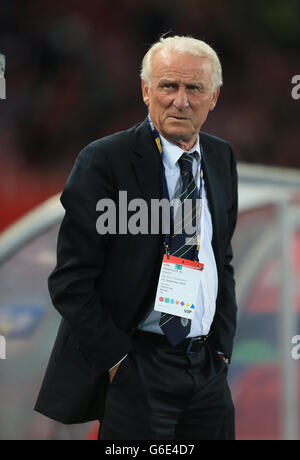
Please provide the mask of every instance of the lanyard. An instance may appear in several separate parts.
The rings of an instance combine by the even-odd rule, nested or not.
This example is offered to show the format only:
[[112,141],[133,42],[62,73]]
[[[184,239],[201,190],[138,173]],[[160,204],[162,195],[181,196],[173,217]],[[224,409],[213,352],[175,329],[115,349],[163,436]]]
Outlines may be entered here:
[[[163,198],[165,198],[170,202],[166,177],[165,173],[165,169],[163,161],[163,155],[164,155],[160,136],[157,130],[154,126],[149,116],[148,116],[147,120],[153,135],[156,144],[159,152],[161,156],[162,164],[162,184]],[[200,179],[199,198],[201,203],[199,217],[200,225],[201,227],[202,207],[202,199],[203,181],[203,177],[202,168],[200,162]],[[170,255],[170,247],[171,237],[170,233],[164,235],[165,239],[164,244],[166,253]],[[200,248],[200,230],[199,233],[197,231],[197,245],[194,252],[193,259],[197,261]],[[200,144],[201,154],[202,159],[202,147]]]

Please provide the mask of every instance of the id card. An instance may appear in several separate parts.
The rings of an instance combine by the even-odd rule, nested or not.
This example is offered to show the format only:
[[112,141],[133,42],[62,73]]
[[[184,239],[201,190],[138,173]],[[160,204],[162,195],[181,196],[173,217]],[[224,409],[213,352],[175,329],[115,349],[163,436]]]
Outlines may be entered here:
[[165,254],[163,260],[158,285],[154,306],[154,310],[184,318],[193,319],[197,307],[196,302],[197,297],[204,265],[198,262],[185,259]]

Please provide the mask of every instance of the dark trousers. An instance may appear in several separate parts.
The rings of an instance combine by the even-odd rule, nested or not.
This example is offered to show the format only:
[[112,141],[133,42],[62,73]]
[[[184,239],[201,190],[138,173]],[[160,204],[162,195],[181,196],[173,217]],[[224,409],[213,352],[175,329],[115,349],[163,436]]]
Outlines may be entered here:
[[134,346],[127,358],[122,362],[112,382],[108,387],[104,419],[100,421],[99,440],[231,440],[235,439],[234,426],[234,409],[230,391],[227,381],[227,365],[217,353],[205,342],[200,350],[195,353],[189,354],[168,344],[166,337],[143,332],[137,332],[133,338]]

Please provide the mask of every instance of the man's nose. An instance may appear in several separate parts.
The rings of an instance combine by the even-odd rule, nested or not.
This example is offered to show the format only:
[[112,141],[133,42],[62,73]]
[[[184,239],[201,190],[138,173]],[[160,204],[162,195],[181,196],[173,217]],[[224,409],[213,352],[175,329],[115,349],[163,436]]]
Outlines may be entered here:
[[180,87],[177,92],[175,96],[175,98],[173,102],[174,106],[179,110],[181,110],[186,109],[189,105],[189,103],[188,98],[186,93],[185,88]]

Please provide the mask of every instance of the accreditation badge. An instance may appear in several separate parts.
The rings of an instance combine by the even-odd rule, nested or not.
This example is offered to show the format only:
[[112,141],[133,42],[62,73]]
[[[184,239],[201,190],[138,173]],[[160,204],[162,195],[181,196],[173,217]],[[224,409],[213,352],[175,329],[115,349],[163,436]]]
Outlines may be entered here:
[[154,306],[154,310],[184,318],[193,319],[197,308],[196,301],[204,267],[202,263],[165,254],[163,259]]

